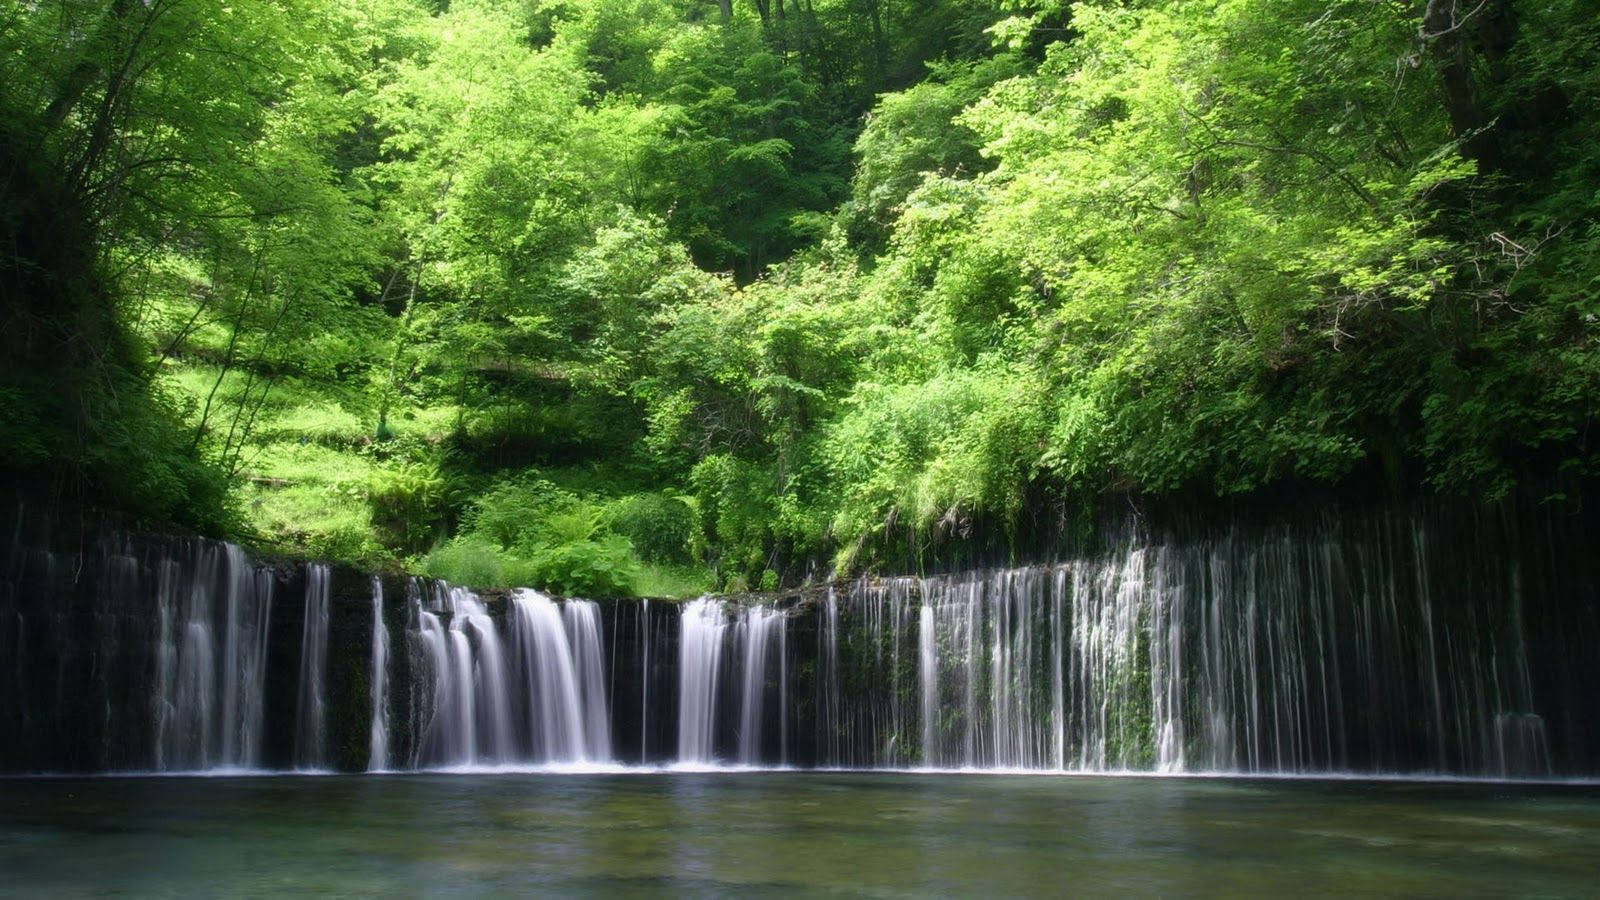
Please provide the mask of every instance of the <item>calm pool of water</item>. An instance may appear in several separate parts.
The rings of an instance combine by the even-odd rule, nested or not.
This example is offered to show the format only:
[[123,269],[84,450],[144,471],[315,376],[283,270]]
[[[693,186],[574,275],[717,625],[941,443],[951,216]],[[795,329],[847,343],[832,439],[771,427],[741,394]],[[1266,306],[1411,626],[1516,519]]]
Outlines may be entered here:
[[1589,894],[1600,889],[1600,787],[1391,782],[819,773],[607,774],[603,775],[415,775],[344,777],[17,779],[0,781],[0,895],[57,896],[102,893],[205,895],[319,891],[346,894],[565,894],[793,896],[799,894],[946,895],[1378,892],[1413,894]]

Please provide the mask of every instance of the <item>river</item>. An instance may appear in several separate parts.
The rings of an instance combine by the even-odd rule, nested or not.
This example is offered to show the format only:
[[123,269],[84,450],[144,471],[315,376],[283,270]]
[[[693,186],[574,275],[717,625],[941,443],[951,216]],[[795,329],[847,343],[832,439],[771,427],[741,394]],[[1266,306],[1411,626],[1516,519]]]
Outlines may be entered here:
[[271,894],[306,891],[372,895],[501,895],[860,896],[1131,894],[1502,894],[1592,894],[1600,866],[1600,786],[1448,781],[794,772],[641,772],[566,774],[44,778],[0,780],[0,895],[64,897],[111,892],[166,895]]

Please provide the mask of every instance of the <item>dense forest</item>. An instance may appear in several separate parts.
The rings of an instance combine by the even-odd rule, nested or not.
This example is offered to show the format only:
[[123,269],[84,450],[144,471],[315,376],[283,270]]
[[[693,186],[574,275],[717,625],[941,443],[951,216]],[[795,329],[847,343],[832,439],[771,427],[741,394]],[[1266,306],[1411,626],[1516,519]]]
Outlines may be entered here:
[[150,527],[191,529],[296,554],[412,569],[474,585],[528,584],[563,593],[672,595],[757,587],[902,559],[935,541],[1026,530],[1043,509],[1074,516],[1115,495],[1221,497],[1360,478],[1404,488],[1495,497],[1524,480],[1593,473],[1590,433],[1600,402],[1600,18],[1587,0],[555,0],[0,0],[0,450],[13,494],[119,511]]

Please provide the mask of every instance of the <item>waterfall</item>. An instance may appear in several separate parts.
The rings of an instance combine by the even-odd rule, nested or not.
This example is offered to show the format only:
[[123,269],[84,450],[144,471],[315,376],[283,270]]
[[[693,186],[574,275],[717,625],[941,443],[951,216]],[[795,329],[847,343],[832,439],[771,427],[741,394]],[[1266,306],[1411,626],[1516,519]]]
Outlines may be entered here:
[[779,758],[780,765],[787,767],[790,763],[790,729],[789,716],[791,700],[789,676],[788,637],[788,620],[786,616],[780,616],[778,632],[779,678],[778,682],[780,753]]
[[[755,606],[741,610],[736,630],[743,645],[741,664],[741,699],[738,744],[738,759],[741,764],[754,765],[762,761],[763,712],[768,691],[767,678],[768,672],[767,655],[774,638],[783,635],[785,618],[781,612],[765,606]],[[787,706],[787,697],[780,683],[778,695],[780,709]]]
[[445,761],[458,765],[472,765],[478,762],[479,735],[477,729],[477,693],[474,682],[474,662],[470,641],[465,631],[455,627],[453,622],[447,633],[449,702],[446,708],[450,714],[444,720],[454,735],[452,745],[458,748],[458,755]]
[[721,657],[727,620],[721,601],[705,597],[683,604],[681,620],[678,697],[680,703],[678,757],[680,763],[705,764],[715,760],[714,742]]
[[240,547],[225,543],[220,550],[225,558],[223,575],[226,618],[223,664],[221,764],[229,767],[254,768],[259,766],[263,731],[265,680],[272,581],[270,570],[255,570]]
[[820,763],[832,767],[850,768],[912,765],[920,755],[920,716],[914,704],[921,691],[920,644],[912,645],[911,636],[920,619],[920,579],[894,578],[880,581],[860,580],[843,592],[831,590],[825,596],[818,627],[820,663],[817,725]]
[[372,577],[373,614],[370,673],[371,715],[368,770],[373,771],[385,770],[389,767],[388,688],[389,677],[388,664],[390,641],[388,629],[383,617],[383,591],[381,579]]
[[610,760],[612,756],[610,720],[606,691],[605,663],[602,648],[603,638],[598,605],[590,601],[571,599],[564,602],[563,610],[568,642],[572,650],[574,671],[577,677],[585,745],[584,761]]
[[451,667],[449,641],[443,624],[435,611],[421,608],[419,595],[414,608],[416,653],[413,661],[414,709],[413,735],[417,735],[413,766],[442,762],[455,762],[465,757],[465,748],[459,743],[466,737],[452,715],[459,703],[455,693]]
[[504,631],[481,599],[465,589],[435,584],[431,609],[422,609],[419,587],[411,616],[412,682],[430,689],[412,689],[413,733],[419,735],[412,761],[415,766],[462,767],[524,763],[559,764],[608,762],[612,752],[605,641],[598,604],[574,599],[560,605],[544,594],[523,588],[510,596]]
[[837,592],[832,586],[826,590],[819,628],[819,657],[820,655],[817,706],[820,712],[816,718],[819,733],[817,735],[819,761],[826,765],[835,766],[842,765],[841,756],[842,743],[836,726],[840,719],[842,689],[840,683],[838,647],[839,627]]
[[651,630],[651,609],[649,599],[640,600],[636,643],[642,656],[639,668],[640,702],[640,755],[639,760],[642,764],[648,759],[649,747],[649,712],[651,699],[649,688],[651,679],[650,658],[650,649],[654,642],[654,636]]
[[[1307,541],[1282,530],[1246,540],[1238,533],[1188,544],[1127,541],[1104,555],[1059,564],[915,579],[864,580],[826,598],[820,614],[818,757],[827,764],[879,766],[903,765],[897,742],[920,732],[923,765],[1013,769],[1305,772],[1331,771],[1525,773],[1551,772],[1545,719],[1535,711],[1519,580],[1510,572],[1497,583],[1475,583],[1476,602],[1446,606],[1431,562],[1442,550],[1419,523],[1382,519],[1351,537]],[[900,689],[898,647],[916,628],[916,692]],[[908,622],[900,596],[917,596],[915,625]],[[867,686],[841,693],[844,682]],[[854,635],[846,655],[843,634]]]
[[516,750],[512,729],[509,677],[499,634],[485,606],[474,593],[460,588],[451,588],[448,593],[453,614],[451,625],[453,662],[455,666],[458,692],[464,707],[461,723],[471,737],[464,763],[505,762],[515,758]]
[[1494,726],[1496,735],[1495,764],[1501,777],[1549,777],[1552,773],[1549,744],[1544,720],[1540,716],[1523,713],[1496,714]]
[[937,753],[935,736],[937,727],[939,695],[938,690],[938,660],[934,608],[924,601],[919,610],[918,638],[919,644],[919,678],[921,703],[923,762],[926,767],[936,767],[940,761]]
[[[790,752],[790,694],[788,651],[788,614],[774,606],[758,605],[730,608],[718,600],[704,598],[681,605],[678,678],[679,722],[678,763],[702,765],[719,759],[719,737],[732,730],[732,760],[743,766],[787,764]],[[737,701],[732,728],[724,728],[719,716],[724,689]],[[726,689],[721,680],[725,657],[732,676]]]
[[329,605],[329,588],[330,572],[327,564],[309,563],[307,567],[296,718],[295,766],[302,769],[317,769],[326,767],[325,711],[327,691],[326,678],[330,614]]
[[[215,767],[254,768],[260,764],[263,729],[267,642],[272,593],[271,570],[257,570],[237,546],[213,542],[192,542],[173,555],[164,555],[155,564],[156,643],[152,691],[154,768],[163,771],[201,770]],[[123,607],[140,589],[134,548],[124,545],[107,555],[122,577],[107,578],[101,590],[113,595],[103,599],[105,609]]]
[[163,638],[160,654],[161,674],[159,689],[163,704],[162,717],[158,721],[158,767],[205,769],[215,765],[216,730],[212,728],[216,685],[212,631],[212,590],[198,581],[187,585],[180,579],[177,563],[164,565],[161,595]]
[[[112,536],[94,545],[93,559],[13,547],[0,574],[0,644],[10,651],[0,676],[0,714],[12,733],[0,745],[0,771],[191,771],[272,768],[431,768],[609,764],[616,756],[694,765],[1174,772],[1447,774],[1516,778],[1600,773],[1600,720],[1591,686],[1600,682],[1600,571],[1579,512],[1396,508],[1190,531],[1105,530],[1089,550],[1046,564],[921,576],[857,579],[774,600],[706,597],[687,602],[557,600],[532,590],[483,595],[423,578],[404,582],[404,632],[389,633],[382,580],[354,592],[321,563],[285,574],[253,563],[239,547],[211,541]],[[303,608],[272,617],[283,583],[305,592]]]
[[418,764],[441,766],[466,766],[514,761],[518,756],[518,744],[514,730],[508,666],[499,632],[484,603],[472,591],[436,583],[430,609],[421,609],[420,590],[414,615],[416,664],[422,673],[413,680],[433,686],[424,699],[426,706],[416,760]]
[[532,758],[541,762],[573,763],[591,760],[590,731],[585,727],[584,702],[579,681],[579,668],[560,610],[551,598],[537,591],[519,590],[512,597],[512,620],[513,652],[519,664],[520,680],[532,745]]

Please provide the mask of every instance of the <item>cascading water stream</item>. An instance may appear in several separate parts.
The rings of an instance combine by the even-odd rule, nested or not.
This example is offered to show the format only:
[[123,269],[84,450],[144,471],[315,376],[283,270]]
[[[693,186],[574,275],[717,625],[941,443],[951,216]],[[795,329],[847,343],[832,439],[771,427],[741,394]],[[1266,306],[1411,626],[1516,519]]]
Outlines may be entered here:
[[[1450,774],[1515,778],[1600,772],[1600,737],[1594,700],[1597,572],[1568,572],[1545,547],[1582,546],[1569,520],[1552,519],[1521,539],[1502,518],[1467,521],[1388,511],[1308,525],[1234,529],[1163,541],[1135,531],[1105,535],[1098,551],[1056,564],[922,577],[867,579],[758,603],[706,597],[686,602],[556,600],[531,590],[488,596],[417,578],[404,583],[404,606],[387,609],[381,578],[355,592],[321,563],[281,573],[253,564],[239,548],[208,541],[117,538],[100,545],[88,586],[70,595],[73,568],[46,553],[12,554],[0,593],[0,640],[15,650],[0,688],[0,708],[16,737],[0,744],[6,771],[37,771],[62,758],[76,771],[480,767],[609,764],[620,747],[630,761],[707,765],[1103,771]],[[272,620],[275,583],[304,596],[304,606]],[[39,600],[60,594],[81,605],[59,609]]]
[[612,748],[609,707],[606,691],[605,659],[603,655],[603,633],[598,605],[587,600],[569,599],[562,605],[567,642],[572,651],[574,672],[577,677],[585,744],[583,761],[609,761],[612,757]]
[[940,763],[936,751],[936,736],[938,720],[938,660],[934,608],[925,601],[919,610],[918,638],[919,646],[919,679],[921,706],[923,750],[923,762],[925,767],[934,767]]
[[837,592],[832,586],[826,590],[819,628],[819,661],[817,735],[818,757],[824,764],[838,766],[842,757],[842,744],[839,733],[827,726],[839,722],[842,705],[838,655],[839,633],[838,602]]
[[415,613],[417,660],[427,682],[432,685],[419,748],[419,763],[437,766],[470,766],[510,755],[512,744],[507,676],[498,635],[484,605],[468,590],[435,584],[429,609],[422,609],[419,589]]
[[413,687],[414,732],[420,734],[412,765],[424,767],[465,767],[516,764],[586,764],[610,762],[612,752],[604,635],[597,604],[573,599],[560,605],[540,592],[519,589],[509,598],[504,629],[483,601],[466,590],[436,585],[431,609],[422,609],[419,586],[412,610],[413,684],[430,686],[426,691]]
[[451,611],[451,646],[459,696],[463,704],[461,725],[470,737],[464,764],[471,765],[483,762],[504,762],[515,758],[516,750],[512,729],[509,678],[499,634],[483,603],[471,591],[452,587],[448,592]]
[[[924,766],[1014,769],[1313,772],[1332,771],[1535,773],[1551,771],[1544,724],[1533,704],[1515,580],[1501,599],[1507,615],[1441,611],[1424,557],[1430,546],[1424,535],[1392,542],[1411,551],[1413,562],[1392,559],[1348,565],[1334,544],[1307,546],[1283,536],[1242,544],[1232,537],[1190,546],[1130,544],[1108,556],[1058,565],[854,585],[838,605],[831,596],[822,610],[820,735],[854,734],[855,744],[819,743],[822,764],[889,766],[900,764],[908,721],[918,723]],[[917,592],[917,694],[897,689],[896,630],[905,630],[892,597],[902,588]],[[864,695],[837,700],[841,680],[876,686]],[[839,636],[854,629],[856,651],[843,663]]]
[[414,638],[413,685],[414,689],[412,733],[418,736],[412,767],[454,762],[465,756],[465,748],[458,743],[465,738],[455,711],[459,704],[450,661],[449,638],[437,612],[422,608],[420,591],[412,596],[412,615],[415,622]]
[[368,771],[383,771],[389,767],[389,728],[388,715],[389,699],[388,686],[389,682],[388,659],[391,646],[389,632],[383,616],[383,591],[381,578],[374,577],[372,581],[373,613],[371,653],[371,700],[372,704],[368,764]]
[[212,616],[212,593],[208,585],[195,584],[176,599],[172,595],[180,592],[176,564],[164,567],[161,595],[169,600],[162,603],[164,612],[175,608],[181,610],[176,619],[169,614],[162,622],[164,637],[160,658],[161,672],[158,690],[164,704],[164,717],[158,721],[158,767],[206,769],[215,764],[216,731],[212,728],[216,688]]
[[720,670],[724,634],[728,624],[721,600],[701,598],[683,605],[681,621],[678,694],[680,711],[679,720],[678,763],[704,765],[715,761],[714,743]]
[[778,638],[779,676],[777,695],[779,711],[780,754],[779,759],[780,765],[787,767],[790,763],[790,697],[788,635],[789,630],[787,617],[779,613]]
[[645,762],[648,757],[649,725],[651,666],[650,649],[654,642],[650,626],[652,621],[650,601],[646,599],[640,601],[637,629],[638,639],[636,643],[640,647],[641,659],[639,668],[640,712],[640,763]]
[[325,738],[327,685],[326,681],[330,617],[329,600],[330,570],[324,563],[307,564],[305,602],[302,632],[296,721],[295,766],[302,769],[320,769],[326,767],[326,742]]
[[255,570],[241,548],[226,543],[221,549],[226,558],[224,576],[227,619],[223,664],[221,763],[225,766],[252,769],[259,765],[263,735],[265,680],[272,587],[271,570]]
[[[768,692],[768,652],[775,638],[780,638],[784,631],[785,616],[780,612],[767,606],[754,606],[742,610],[737,627],[738,637],[743,645],[741,664],[741,699],[738,741],[738,761],[744,765],[755,765],[762,762],[765,700]],[[778,696],[780,708],[786,707],[786,692],[780,681]]]
[[[155,769],[163,771],[201,770],[214,767],[251,768],[259,765],[263,735],[265,669],[272,590],[271,570],[256,570],[238,546],[196,541],[187,553],[158,560],[155,592],[157,641],[152,696]],[[106,579],[106,588],[118,593],[138,590],[137,561],[130,547],[108,555],[108,565],[125,573],[123,577]],[[123,597],[107,597],[107,608],[127,602]],[[222,648],[218,653],[217,636],[220,631]],[[213,601],[220,594],[221,608]]]
[[[533,759],[540,762],[571,763],[583,762],[609,754],[609,737],[604,738],[605,748],[590,749],[591,738],[596,738],[585,725],[585,706],[579,679],[579,667],[559,609],[553,599],[536,591],[520,590],[512,596],[512,625],[513,652],[517,663]],[[598,644],[584,650],[597,654]],[[599,679],[598,662],[595,658],[595,678]]]

